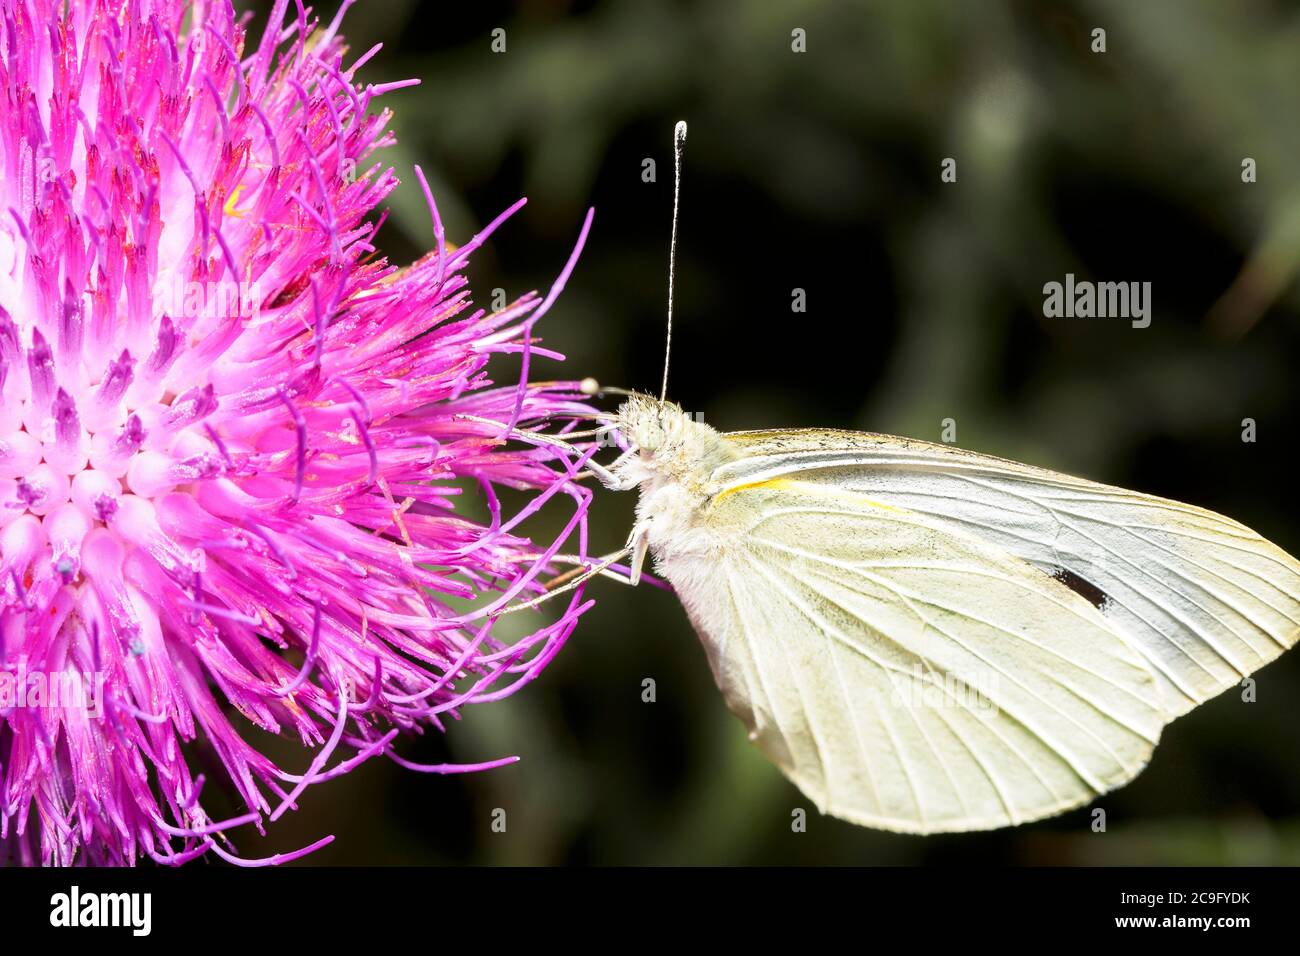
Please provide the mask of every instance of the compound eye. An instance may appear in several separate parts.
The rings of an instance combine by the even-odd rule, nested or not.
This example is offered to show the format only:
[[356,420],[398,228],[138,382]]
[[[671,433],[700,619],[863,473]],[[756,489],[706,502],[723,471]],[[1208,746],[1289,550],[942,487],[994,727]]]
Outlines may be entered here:
[[663,445],[664,437],[663,430],[658,422],[652,419],[640,422],[635,430],[635,437],[637,445],[640,449],[650,452],[656,451]]

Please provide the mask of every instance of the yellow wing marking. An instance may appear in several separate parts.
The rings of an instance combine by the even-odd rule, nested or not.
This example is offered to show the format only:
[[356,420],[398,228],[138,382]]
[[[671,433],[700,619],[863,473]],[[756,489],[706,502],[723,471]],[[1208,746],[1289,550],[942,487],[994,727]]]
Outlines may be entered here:
[[[765,480],[737,485],[726,489],[714,497],[714,503],[720,502],[727,497],[740,491],[764,489],[779,490],[790,490],[800,487],[808,487],[807,483],[785,478],[773,478]],[[854,494],[854,501],[867,504],[891,512],[902,513],[906,510]]]

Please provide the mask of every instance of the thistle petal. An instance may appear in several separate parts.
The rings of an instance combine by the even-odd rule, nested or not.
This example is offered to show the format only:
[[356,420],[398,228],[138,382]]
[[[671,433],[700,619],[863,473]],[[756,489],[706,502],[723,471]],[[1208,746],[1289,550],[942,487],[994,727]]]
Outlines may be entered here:
[[[451,252],[430,194],[436,249],[408,268],[396,268],[373,250],[378,210],[399,179],[370,156],[393,141],[375,100],[396,87],[356,86],[337,22],[283,24],[288,3],[278,2],[256,47],[228,0],[32,0],[5,6],[0,31],[0,247],[13,249],[13,266],[0,274],[0,860],[50,864],[180,863],[211,852],[236,864],[280,863],[324,844],[259,860],[242,859],[214,839],[310,800],[311,788],[381,754],[418,769],[450,773],[502,764],[420,767],[396,755],[404,735],[472,703],[494,700],[532,679],[562,646],[588,604],[577,590],[551,622],[508,642],[483,623],[464,624],[464,601],[535,590],[561,540],[532,544],[499,509],[498,486],[534,492],[537,502],[569,502],[564,534],[584,541],[589,492],[575,478],[583,450],[503,441],[503,423],[524,431],[591,416],[578,383],[491,385],[486,364],[495,352],[530,352],[533,325],[554,299],[529,295],[494,315],[472,308],[464,267],[498,222]],[[224,769],[224,785],[245,807],[233,820],[213,820],[186,755],[188,742],[201,741]],[[295,737],[314,750],[303,773],[279,767],[249,742],[251,728]],[[479,524],[455,507],[462,486],[484,489],[492,518]]]

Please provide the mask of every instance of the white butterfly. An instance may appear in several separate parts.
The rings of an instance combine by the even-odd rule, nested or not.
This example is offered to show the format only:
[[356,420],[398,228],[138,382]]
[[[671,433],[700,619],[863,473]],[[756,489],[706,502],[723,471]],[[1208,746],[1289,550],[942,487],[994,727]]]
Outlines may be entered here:
[[[986,829],[1022,823],[1078,807],[1132,779],[1144,768],[1165,724],[1276,658],[1300,637],[1300,562],[1243,525],[1208,510],[947,446],[886,435],[822,429],[719,433],[662,399],[633,394],[619,409],[615,425],[631,446],[612,466],[591,468],[610,488],[640,490],[636,523],[626,548],[558,590],[567,590],[631,551],[634,584],[648,551],[683,603],[728,705],[748,726],[751,738],[823,812],[867,826],[916,833]],[[676,132],[678,187],[685,125]],[[669,339],[671,343],[672,259],[670,250]]]
[[1165,724],[1279,656],[1300,634],[1300,563],[1241,524],[1204,509],[945,446],[884,435],[822,429],[719,433],[668,403],[635,396],[619,409],[619,427],[636,448],[612,468],[620,487],[641,489],[632,541],[634,577],[647,549],[686,607],[728,705],[748,726],[751,738],[823,812],[872,827],[919,833],[996,828],[1077,808],[1132,779],[1145,766]]

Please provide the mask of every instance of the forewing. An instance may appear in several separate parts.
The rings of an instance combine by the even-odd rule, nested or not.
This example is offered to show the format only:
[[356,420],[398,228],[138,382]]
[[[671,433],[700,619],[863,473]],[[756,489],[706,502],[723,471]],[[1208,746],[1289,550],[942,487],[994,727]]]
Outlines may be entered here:
[[1156,682],[1138,655],[1087,601],[1052,577],[973,537],[906,510],[879,506],[857,492],[779,479],[717,496],[701,519],[737,542],[704,568],[664,562],[704,643],[717,681],[729,705],[750,727],[751,737],[823,811],[864,825],[917,833],[993,828],[1063,812],[1128,781],[1146,764],[1164,721]]
[[930,516],[988,542],[1070,583],[1096,602],[1111,625],[1135,643],[1159,676],[1166,710],[1174,717],[1233,685],[1292,646],[1300,635],[1300,562],[1240,523],[1205,509],[942,445],[867,433],[811,430],[737,433],[726,435],[739,457],[713,474],[720,488],[738,487],[782,476],[862,494],[874,500]]

